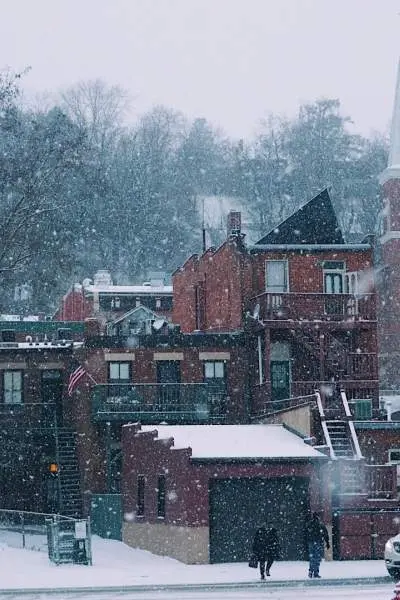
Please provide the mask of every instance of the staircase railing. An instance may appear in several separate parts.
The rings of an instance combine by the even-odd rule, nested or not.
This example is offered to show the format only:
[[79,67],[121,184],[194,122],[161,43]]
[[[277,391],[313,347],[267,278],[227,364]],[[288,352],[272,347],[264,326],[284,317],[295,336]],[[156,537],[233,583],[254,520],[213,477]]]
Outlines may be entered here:
[[321,392],[317,391],[315,393],[318,410],[320,417],[321,425],[324,435],[326,443],[329,449],[331,459],[336,459],[335,451],[334,451],[332,443],[326,423],[326,419],[320,393]]
[[60,468],[60,458],[59,435],[59,429],[58,427],[56,410],[54,407],[54,412],[53,416],[54,422],[54,428],[55,448],[56,462],[58,470],[56,481],[57,485],[58,505],[58,512],[63,512],[64,503],[62,490]]
[[356,459],[361,459],[363,458],[359,444],[358,438],[355,429],[352,414],[350,409],[345,391],[341,390],[340,394],[343,405],[345,412],[346,418],[350,432],[353,447]]

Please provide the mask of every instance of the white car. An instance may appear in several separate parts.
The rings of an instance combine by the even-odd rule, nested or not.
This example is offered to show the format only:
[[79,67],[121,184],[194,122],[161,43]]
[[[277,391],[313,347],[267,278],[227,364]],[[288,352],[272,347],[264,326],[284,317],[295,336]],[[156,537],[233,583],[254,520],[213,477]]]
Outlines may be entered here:
[[385,545],[385,549],[384,554],[385,564],[389,574],[395,579],[400,581],[400,534],[399,534],[389,539]]

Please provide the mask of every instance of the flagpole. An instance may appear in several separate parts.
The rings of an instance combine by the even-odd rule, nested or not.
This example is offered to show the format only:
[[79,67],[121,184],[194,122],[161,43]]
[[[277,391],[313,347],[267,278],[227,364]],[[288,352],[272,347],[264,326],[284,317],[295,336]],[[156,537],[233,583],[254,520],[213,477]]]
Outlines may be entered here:
[[86,373],[87,375],[94,384],[97,385],[97,381],[91,376],[91,374],[86,371]]

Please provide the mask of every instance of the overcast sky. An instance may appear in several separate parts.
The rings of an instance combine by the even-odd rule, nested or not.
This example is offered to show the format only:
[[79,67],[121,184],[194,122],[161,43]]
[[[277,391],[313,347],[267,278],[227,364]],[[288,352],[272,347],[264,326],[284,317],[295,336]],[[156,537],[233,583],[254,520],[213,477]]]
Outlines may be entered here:
[[0,65],[17,70],[30,66],[24,85],[31,93],[57,90],[80,80],[100,78],[111,84],[118,84],[127,89],[133,97],[132,112],[134,116],[159,103],[181,110],[189,117],[205,117],[234,137],[250,137],[259,119],[271,112],[293,117],[300,103],[322,97],[337,97],[342,101],[343,112],[352,116],[357,131],[367,134],[372,130],[386,131],[392,108],[397,63],[400,53],[400,0],[3,0],[1,4],[0,37]]

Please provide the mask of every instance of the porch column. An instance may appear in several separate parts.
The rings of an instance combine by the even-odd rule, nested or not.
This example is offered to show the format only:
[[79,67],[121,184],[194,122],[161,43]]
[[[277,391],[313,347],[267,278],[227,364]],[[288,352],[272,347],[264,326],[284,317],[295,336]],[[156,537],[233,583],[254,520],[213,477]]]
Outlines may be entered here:
[[265,338],[264,368],[264,381],[267,383],[266,388],[268,391],[268,402],[272,401],[271,400],[271,375],[270,371],[271,353],[271,348],[270,329],[265,328],[264,332]]
[[112,467],[111,462],[111,423],[106,421],[106,487],[107,493],[111,493],[111,471]]
[[325,359],[325,338],[324,333],[320,332],[319,335],[319,346],[320,344],[319,351],[319,375],[320,381],[324,381],[325,379],[325,371],[324,367]]

